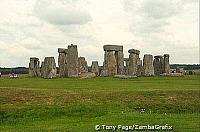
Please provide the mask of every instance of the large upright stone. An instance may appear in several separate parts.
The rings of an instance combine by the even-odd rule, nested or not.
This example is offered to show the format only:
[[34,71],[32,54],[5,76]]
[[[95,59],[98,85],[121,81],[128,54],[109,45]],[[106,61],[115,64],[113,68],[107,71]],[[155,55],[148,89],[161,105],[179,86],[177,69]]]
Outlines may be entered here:
[[128,75],[137,75],[139,69],[140,63],[140,58],[139,57],[140,51],[135,49],[131,49],[127,52],[131,53],[129,55],[129,62],[128,71]]
[[29,76],[33,77],[37,77],[41,75],[40,70],[40,65],[39,58],[32,57],[30,58],[29,69]]
[[164,69],[163,70],[164,65],[163,62],[164,64],[163,60],[163,56],[157,55],[159,56],[154,56],[153,67],[154,65],[154,73],[155,75],[159,75],[163,73]]
[[169,58],[170,57],[169,54],[164,54],[164,73],[170,74],[168,73],[170,73],[170,69]]
[[103,47],[105,52],[104,57],[104,74],[110,76],[118,74],[123,74],[124,72],[124,61],[123,46],[115,45],[104,45]]
[[129,63],[129,58],[124,58],[124,63],[125,61],[124,68],[124,75],[128,75],[128,71]]
[[137,74],[135,75],[140,76],[141,76],[143,72],[142,60],[138,59],[137,70]]
[[72,44],[68,46],[68,50],[67,63],[68,73],[68,77],[78,77],[78,54],[77,45],[74,45]]
[[119,75],[123,75],[124,73],[124,56],[123,51],[119,50],[121,51],[115,51],[115,55],[117,66],[117,74]]
[[44,62],[42,60],[40,71],[41,71],[41,75],[43,78],[44,74],[44,69],[45,71],[44,66]]
[[58,59],[59,72],[59,76],[62,77],[66,77],[68,75],[67,72],[67,56],[68,50],[67,49],[59,48],[58,51],[59,54]]
[[99,74],[99,68],[98,61],[92,61],[91,70],[92,73],[95,73],[96,76],[100,75]]
[[79,70],[79,74],[88,72],[88,68],[87,61],[86,62],[85,57],[79,57],[78,60]]
[[56,77],[56,65],[54,57],[45,57],[43,67],[43,71],[44,69],[43,74],[43,78],[52,79],[50,78]]
[[149,54],[145,54],[147,55],[144,55],[143,62],[143,72],[144,76],[150,76],[154,75],[153,59],[153,56]]
[[105,62],[105,66],[107,75],[116,75],[117,73],[117,62],[115,56],[115,52],[113,51],[106,51],[105,54],[106,58]]

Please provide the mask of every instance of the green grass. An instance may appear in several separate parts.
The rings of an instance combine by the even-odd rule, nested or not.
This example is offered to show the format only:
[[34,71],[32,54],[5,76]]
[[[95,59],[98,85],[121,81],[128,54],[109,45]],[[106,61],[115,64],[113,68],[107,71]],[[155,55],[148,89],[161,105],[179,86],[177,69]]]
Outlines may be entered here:
[[[47,80],[49,79],[23,77],[18,79],[0,78],[0,131],[52,131],[86,131],[84,132],[95,131],[94,127],[98,124],[101,125],[131,125],[135,124],[144,125],[153,125],[157,124],[162,125],[168,124],[173,126],[174,130],[172,131],[183,132],[196,132],[200,131],[199,123],[200,124],[199,112],[200,104],[199,100],[200,80],[200,76],[185,76],[183,77],[142,77],[130,79],[123,79],[108,77],[100,77],[87,79],[73,78],[58,78]],[[141,110],[145,108],[145,112]]]

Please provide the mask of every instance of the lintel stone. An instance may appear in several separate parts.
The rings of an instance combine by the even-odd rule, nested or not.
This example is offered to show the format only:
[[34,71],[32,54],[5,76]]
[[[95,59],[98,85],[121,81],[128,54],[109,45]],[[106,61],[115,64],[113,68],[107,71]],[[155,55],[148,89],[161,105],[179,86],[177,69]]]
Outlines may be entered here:
[[33,61],[37,60],[38,62],[39,58],[34,57],[30,57],[30,61]]
[[58,48],[58,53],[67,53],[67,49],[62,48]]
[[104,51],[123,51],[123,46],[119,45],[104,45],[103,47]]
[[164,57],[170,57],[170,55],[168,54],[164,54]]
[[164,56],[160,55],[156,55],[158,56],[154,56],[154,58],[162,58]]
[[140,53],[140,51],[135,49],[131,49],[127,51],[130,53],[133,53],[139,55]]

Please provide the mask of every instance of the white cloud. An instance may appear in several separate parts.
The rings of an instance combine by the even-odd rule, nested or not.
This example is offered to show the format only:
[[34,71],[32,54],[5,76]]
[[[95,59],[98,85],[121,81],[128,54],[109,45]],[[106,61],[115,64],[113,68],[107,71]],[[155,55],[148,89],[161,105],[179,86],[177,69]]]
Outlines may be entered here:
[[[71,3],[67,3],[70,1],[54,0],[38,0],[35,5],[35,9],[34,7],[36,13],[40,18],[45,20],[52,24],[58,25],[62,25],[79,24],[85,24],[92,20],[92,19],[89,13],[80,6],[77,5],[79,4],[74,5]],[[76,0],[75,2],[77,2]]]
[[1,0],[0,9],[0,66],[10,67],[21,66],[28,66],[29,58],[31,56],[39,57],[41,61],[46,56],[54,56],[57,60],[57,47],[65,48],[72,43],[78,45],[79,56],[85,56],[90,65],[92,60],[98,60],[100,65],[102,65],[104,52],[103,49],[103,45],[108,44],[115,44],[124,45],[124,53],[126,58],[128,55],[128,49],[133,48],[139,49],[141,52],[141,59],[144,53],[149,53],[154,55],[168,53],[171,55],[171,63],[198,63],[199,43],[198,39],[199,35],[198,26],[199,21],[198,16],[199,1],[195,0],[112,0],[56,0]]
[[[171,54],[171,63],[197,63],[199,62],[198,58],[199,54],[198,50],[199,44],[198,38],[199,34],[198,29],[198,5],[195,0],[191,2],[183,0],[164,0],[166,1],[160,0],[139,0],[135,1],[129,0],[124,0],[123,5],[124,3],[124,9],[129,15],[130,21],[130,30],[136,37],[132,40],[140,44],[135,45],[141,45],[142,49],[142,53],[160,54],[167,53]],[[188,59],[192,57],[194,59]]]

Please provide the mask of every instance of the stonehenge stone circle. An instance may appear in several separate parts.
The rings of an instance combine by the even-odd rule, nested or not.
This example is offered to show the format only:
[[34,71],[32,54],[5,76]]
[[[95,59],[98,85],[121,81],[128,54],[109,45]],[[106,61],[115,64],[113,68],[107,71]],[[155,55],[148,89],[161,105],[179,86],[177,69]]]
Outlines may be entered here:
[[149,54],[145,54],[143,60],[143,75],[146,76],[150,76],[154,75],[153,59],[153,56]]
[[39,58],[33,57],[30,58],[29,67],[29,76],[33,77],[37,77],[41,75],[40,70],[40,65]]
[[99,74],[99,68],[98,61],[92,61],[91,70],[91,72],[96,74],[97,77]]
[[50,78],[56,77],[56,65],[54,57],[45,57],[43,67],[42,66],[43,70],[43,78],[52,79]]
[[104,57],[104,71],[106,75],[110,76],[120,74],[118,75],[122,75],[124,72],[124,61],[123,46],[115,45],[104,45],[103,47],[105,52]]
[[[59,52],[58,61],[59,70],[58,72],[60,77],[83,77],[91,75],[102,76],[107,76],[126,77],[146,76],[159,75],[169,75],[170,73],[169,54],[164,54],[164,56],[159,55],[155,56],[153,61],[153,56],[149,54],[145,54],[142,61],[139,56],[140,55],[140,51],[136,49],[128,49],[129,58],[124,58],[123,46],[119,45],[104,45],[103,48],[105,52],[104,55],[104,59],[103,66],[99,66],[98,61],[92,61],[91,67],[88,67],[85,57],[78,57],[77,45],[70,44],[72,45],[68,45],[67,49],[63,48],[58,48],[58,54]],[[45,57],[44,61],[40,64],[39,59],[35,57],[31,57],[29,64],[29,75],[33,77],[41,76],[44,78],[52,78],[56,76],[56,65],[54,57]],[[91,70],[91,72],[88,71]]]

